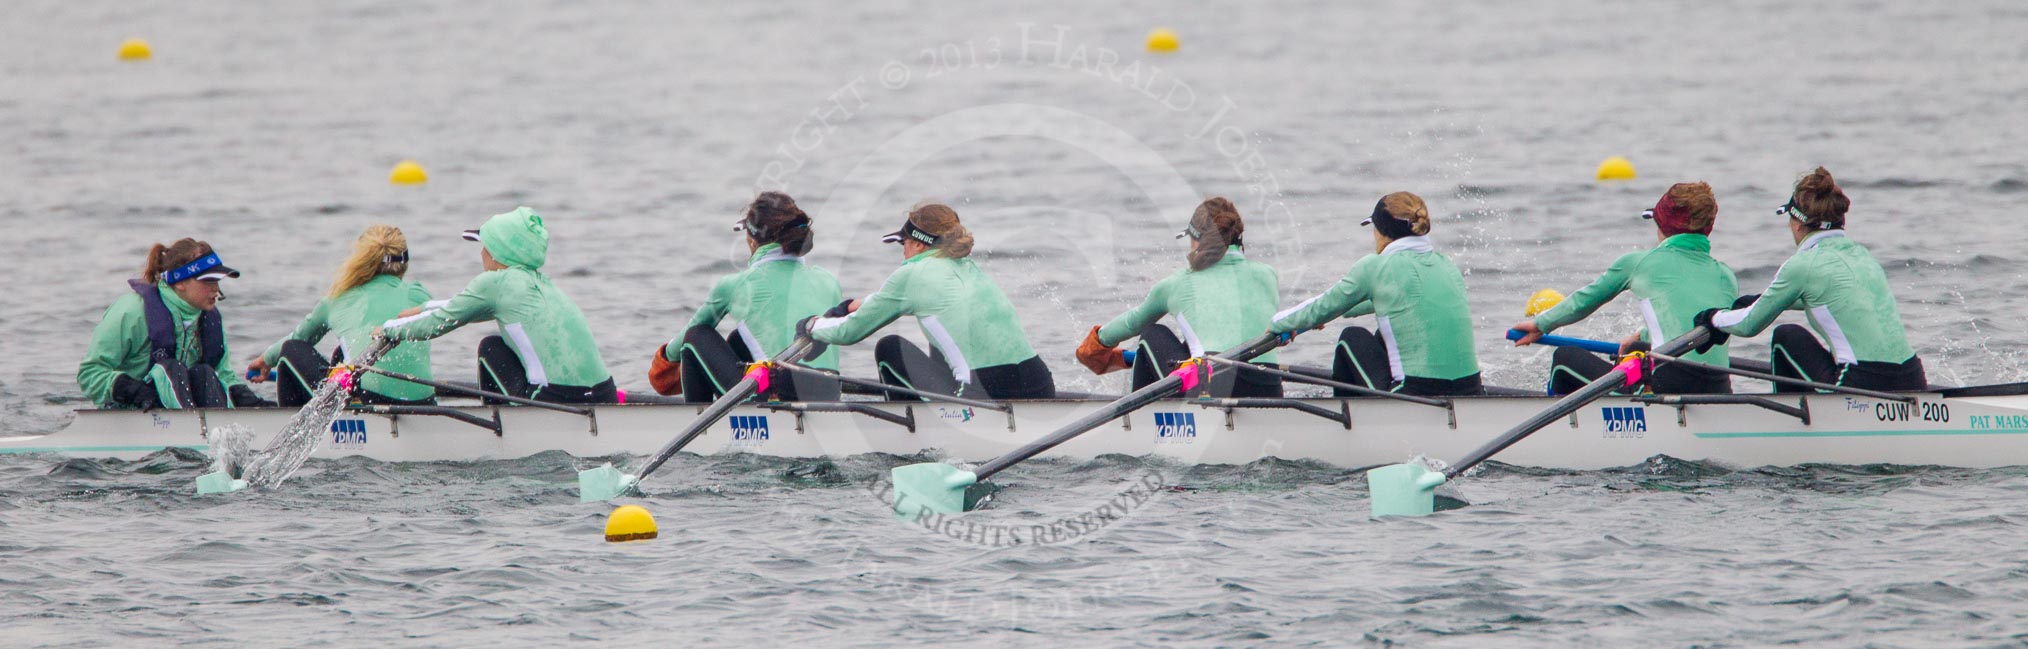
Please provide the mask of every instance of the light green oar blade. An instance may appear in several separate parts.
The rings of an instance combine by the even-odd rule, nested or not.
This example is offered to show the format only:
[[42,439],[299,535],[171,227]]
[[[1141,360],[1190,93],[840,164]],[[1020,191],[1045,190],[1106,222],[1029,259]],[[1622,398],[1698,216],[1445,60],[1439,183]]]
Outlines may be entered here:
[[1442,473],[1433,471],[1419,464],[1396,464],[1370,470],[1366,473],[1370,494],[1371,516],[1375,518],[1386,516],[1426,516],[1433,512],[1435,500],[1434,489],[1447,481]]
[[925,509],[938,513],[951,514],[964,512],[976,505],[976,501],[968,499],[968,488],[978,482],[977,474],[949,464],[933,462],[912,464],[894,468],[890,473],[894,488],[893,509],[898,516],[912,516]]
[[204,474],[196,479],[196,494],[203,495],[234,492],[246,488],[249,483],[245,480],[234,479],[226,472],[221,470]]
[[627,492],[637,480],[636,476],[625,474],[608,462],[597,468],[580,471],[578,477],[581,502],[592,502],[608,500],[619,497]]

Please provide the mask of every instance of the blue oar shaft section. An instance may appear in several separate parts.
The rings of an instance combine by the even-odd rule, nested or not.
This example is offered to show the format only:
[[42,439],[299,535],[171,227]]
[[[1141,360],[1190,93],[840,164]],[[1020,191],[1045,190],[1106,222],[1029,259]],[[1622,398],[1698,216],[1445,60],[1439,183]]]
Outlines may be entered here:
[[[1619,355],[1619,345],[1615,343],[1554,335],[1544,335],[1535,343],[1552,346],[1563,347],[1575,347],[1597,353],[1614,356]],[[1513,329],[1508,329],[1506,336],[1509,341],[1519,340],[1524,336],[1523,332]]]

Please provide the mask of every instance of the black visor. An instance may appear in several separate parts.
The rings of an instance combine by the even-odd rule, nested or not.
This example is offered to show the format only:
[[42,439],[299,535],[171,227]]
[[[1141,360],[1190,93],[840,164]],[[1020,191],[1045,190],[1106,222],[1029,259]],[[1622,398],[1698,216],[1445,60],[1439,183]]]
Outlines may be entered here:
[[906,239],[913,239],[926,245],[934,246],[940,238],[919,228],[911,221],[906,221],[901,229],[883,236],[882,243],[898,243]]

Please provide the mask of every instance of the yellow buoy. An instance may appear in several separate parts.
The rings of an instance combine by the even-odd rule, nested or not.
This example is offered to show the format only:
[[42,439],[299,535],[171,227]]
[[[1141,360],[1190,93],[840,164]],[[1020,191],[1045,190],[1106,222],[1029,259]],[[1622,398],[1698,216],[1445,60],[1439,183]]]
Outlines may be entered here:
[[650,513],[644,508],[634,505],[624,505],[610,513],[605,529],[605,537],[608,542],[621,542],[656,538],[658,534],[656,525]]
[[1527,301],[1524,311],[1525,316],[1534,317],[1554,307],[1566,297],[1554,289],[1545,288],[1532,294]]
[[427,173],[418,163],[412,160],[403,160],[393,167],[389,179],[390,183],[400,185],[422,184],[427,182]]
[[1630,180],[1636,177],[1635,168],[1627,158],[1615,156],[1603,161],[1599,166],[1596,173],[1596,179],[1600,181],[1617,180]]
[[1151,52],[1166,53],[1176,51],[1180,45],[1179,39],[1176,33],[1167,27],[1153,29],[1148,35],[1146,41],[1146,49]]
[[125,61],[135,61],[152,59],[152,49],[147,41],[137,38],[130,38],[121,44],[118,51],[118,59]]

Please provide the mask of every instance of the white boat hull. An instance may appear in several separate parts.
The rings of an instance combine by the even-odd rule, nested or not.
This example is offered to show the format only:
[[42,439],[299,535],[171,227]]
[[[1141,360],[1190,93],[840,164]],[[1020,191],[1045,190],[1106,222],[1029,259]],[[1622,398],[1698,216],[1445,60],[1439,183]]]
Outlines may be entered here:
[[[1806,399],[1810,421],[1748,404],[1668,406],[1615,397],[1599,401],[1504,451],[1497,459],[1510,464],[1548,468],[1591,469],[1632,465],[1657,455],[1749,466],[1815,463],[1936,465],[1977,468],[2028,465],[2028,396],[1945,398],[1929,393],[1910,404],[1828,395],[1770,397],[1791,407]],[[1043,455],[1078,459],[1107,455],[1156,456],[1193,464],[1240,464],[1271,456],[1353,468],[1400,462],[1420,454],[1441,460],[1459,457],[1551,403],[1544,397],[1478,397],[1456,399],[1454,410],[1381,399],[1304,399],[1300,402],[1348,414],[1350,425],[1289,409],[1226,409],[1185,401],[1164,402],[1111,422]],[[874,404],[884,411],[914,415],[914,430],[859,414],[835,412],[792,413],[750,404],[736,409],[686,449],[702,454],[747,453],[797,458],[849,456],[873,452],[903,455],[925,453],[977,462],[1005,453],[1103,405],[1093,401],[1015,402],[1010,413],[930,404]],[[459,407],[461,411],[501,422],[501,433],[440,416],[346,413],[326,433],[316,457],[364,456],[390,462],[507,459],[556,450],[580,457],[653,454],[703,408],[689,405],[598,406],[593,417],[522,407]],[[294,414],[292,408],[200,411],[80,411],[67,429],[45,436],[0,438],[0,453],[38,453],[131,459],[172,446],[205,450],[205,428],[241,424],[254,431],[258,449]]]

